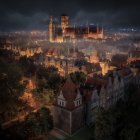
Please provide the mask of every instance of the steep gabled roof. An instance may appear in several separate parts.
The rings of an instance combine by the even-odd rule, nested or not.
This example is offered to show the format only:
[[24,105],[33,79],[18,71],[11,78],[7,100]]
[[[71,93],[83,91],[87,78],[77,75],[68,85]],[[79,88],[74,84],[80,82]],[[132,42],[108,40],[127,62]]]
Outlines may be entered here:
[[66,102],[66,107],[65,108],[69,110],[72,110],[76,108],[74,104],[74,100],[75,101],[78,94],[78,89],[77,85],[74,84],[70,77],[68,77],[68,78],[64,84],[62,88],[60,93],[62,93],[64,98]]
[[63,95],[66,100],[74,100],[76,98],[77,94],[77,87],[73,82],[69,76],[68,78],[64,84],[62,88]]
[[86,83],[89,84],[93,85],[98,88],[98,87],[102,87],[102,86],[106,87],[108,83],[108,80],[103,78],[97,77],[88,77]]

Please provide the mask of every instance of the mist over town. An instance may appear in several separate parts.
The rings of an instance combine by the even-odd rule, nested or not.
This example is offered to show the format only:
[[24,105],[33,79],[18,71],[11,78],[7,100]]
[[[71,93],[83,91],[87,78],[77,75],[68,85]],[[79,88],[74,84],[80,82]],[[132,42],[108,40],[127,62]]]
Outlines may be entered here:
[[140,33],[139,2],[136,0],[119,1],[109,0],[104,1],[100,0],[96,1],[73,0],[69,1],[59,0],[39,0],[22,1],[14,0],[2,0],[0,6],[0,139],[5,140],[89,140],[139,140],[140,138],[140,44]]

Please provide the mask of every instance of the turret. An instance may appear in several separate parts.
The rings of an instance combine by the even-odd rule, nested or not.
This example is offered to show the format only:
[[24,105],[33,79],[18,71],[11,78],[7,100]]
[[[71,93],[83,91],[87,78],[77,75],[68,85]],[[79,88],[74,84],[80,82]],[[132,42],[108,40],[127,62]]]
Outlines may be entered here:
[[54,38],[55,27],[53,21],[52,16],[50,16],[49,30],[49,41],[52,42],[53,42]]
[[103,38],[104,32],[103,26],[102,24],[101,36],[101,38]]
[[99,34],[99,28],[97,23],[97,34]]
[[63,14],[62,16],[61,14],[61,27],[64,34],[65,27],[66,29],[69,25],[69,17],[68,16]]

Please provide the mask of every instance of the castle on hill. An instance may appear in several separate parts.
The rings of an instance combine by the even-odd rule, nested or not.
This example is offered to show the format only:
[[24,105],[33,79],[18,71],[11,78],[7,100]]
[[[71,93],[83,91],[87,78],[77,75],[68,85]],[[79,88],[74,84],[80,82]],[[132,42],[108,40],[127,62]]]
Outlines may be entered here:
[[59,25],[56,23],[54,21],[52,16],[50,16],[49,31],[49,41],[51,42],[55,42],[59,43],[68,41],[84,39],[85,40],[99,39],[103,39],[103,33],[104,35],[103,27],[99,27],[98,25],[89,24],[85,26],[71,26],[69,23],[69,17],[66,15],[61,15],[60,20],[60,25]]

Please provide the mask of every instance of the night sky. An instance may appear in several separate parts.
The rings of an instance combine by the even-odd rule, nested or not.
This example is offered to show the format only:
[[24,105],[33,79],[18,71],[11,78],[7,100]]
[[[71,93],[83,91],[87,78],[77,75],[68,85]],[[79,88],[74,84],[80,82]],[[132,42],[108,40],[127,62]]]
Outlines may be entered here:
[[58,18],[57,21],[59,18],[59,16],[64,13],[70,16],[71,23],[74,24],[84,24],[89,23],[102,24],[107,27],[140,27],[140,4],[139,0],[0,0],[0,31],[7,31],[22,30],[43,29],[47,29],[48,20],[50,15],[53,15],[53,17]]

